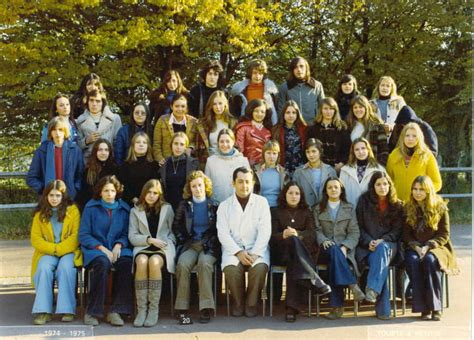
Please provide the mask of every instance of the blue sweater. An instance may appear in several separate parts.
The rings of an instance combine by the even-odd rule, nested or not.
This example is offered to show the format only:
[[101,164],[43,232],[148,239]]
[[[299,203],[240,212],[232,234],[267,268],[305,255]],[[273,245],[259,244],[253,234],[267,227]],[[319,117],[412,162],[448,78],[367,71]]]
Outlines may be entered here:
[[206,198],[203,202],[197,202],[193,200],[193,222],[192,226],[193,232],[193,240],[198,241],[202,239],[203,235],[209,227],[208,212],[208,203]]

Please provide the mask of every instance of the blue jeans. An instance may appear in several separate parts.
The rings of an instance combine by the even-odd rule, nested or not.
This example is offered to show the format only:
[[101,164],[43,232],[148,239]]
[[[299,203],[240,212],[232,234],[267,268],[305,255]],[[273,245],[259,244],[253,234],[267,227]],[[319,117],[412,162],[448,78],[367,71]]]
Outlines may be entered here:
[[108,258],[104,255],[95,258],[86,268],[91,271],[88,297],[87,314],[97,317],[103,317],[104,313],[104,306],[107,289],[107,282],[109,273],[113,266],[116,270],[113,274],[112,293],[112,304],[108,312],[113,312],[125,314],[131,314],[133,303],[133,295],[132,258],[127,256],[123,256],[118,259],[116,263],[112,264]]
[[74,254],[70,253],[60,257],[48,255],[43,255],[39,260],[36,271],[34,275],[34,281],[36,293],[35,299],[31,313],[53,313],[53,288],[54,280],[57,280],[58,291],[56,309],[56,314],[75,314],[76,306],[76,299],[75,295],[76,289],[76,269],[74,265]]
[[442,309],[441,296],[441,273],[439,263],[436,257],[432,253],[428,252],[423,259],[420,259],[418,254],[412,250],[407,250],[405,257],[406,267],[407,273],[412,284],[412,294],[413,292],[412,309],[413,312],[423,312],[427,313],[431,311],[439,311]]
[[386,242],[382,242],[377,246],[375,250],[368,255],[368,261],[369,269],[367,279],[367,287],[373,290],[378,294],[375,307],[377,317],[378,316],[390,316],[390,298],[389,289],[387,284],[387,280],[392,251],[390,247]]
[[321,252],[328,257],[328,283],[331,287],[332,290],[329,297],[329,303],[331,307],[339,307],[343,306],[344,300],[344,296],[343,287],[353,284],[357,282],[355,275],[351,270],[347,259],[344,255],[339,246],[335,245],[325,250],[321,247]]

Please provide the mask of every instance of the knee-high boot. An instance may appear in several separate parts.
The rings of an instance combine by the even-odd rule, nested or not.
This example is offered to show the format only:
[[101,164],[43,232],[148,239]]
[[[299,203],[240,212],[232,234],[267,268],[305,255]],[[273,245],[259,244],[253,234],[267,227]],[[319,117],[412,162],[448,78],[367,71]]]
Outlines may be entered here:
[[135,290],[137,306],[137,314],[133,324],[135,328],[136,327],[143,327],[147,315],[148,293],[148,280],[135,280]]
[[148,312],[144,325],[146,327],[151,327],[157,324],[158,320],[159,310],[159,304],[161,295],[162,287],[162,280],[148,280],[148,299],[149,303]]

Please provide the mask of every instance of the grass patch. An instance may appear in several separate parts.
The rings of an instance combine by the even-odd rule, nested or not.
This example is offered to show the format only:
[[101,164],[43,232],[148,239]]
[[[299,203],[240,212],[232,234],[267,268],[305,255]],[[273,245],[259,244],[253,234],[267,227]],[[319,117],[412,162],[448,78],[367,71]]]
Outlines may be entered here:
[[32,209],[22,209],[20,210],[0,210],[0,239],[5,240],[15,240],[30,239],[30,228],[32,220]]

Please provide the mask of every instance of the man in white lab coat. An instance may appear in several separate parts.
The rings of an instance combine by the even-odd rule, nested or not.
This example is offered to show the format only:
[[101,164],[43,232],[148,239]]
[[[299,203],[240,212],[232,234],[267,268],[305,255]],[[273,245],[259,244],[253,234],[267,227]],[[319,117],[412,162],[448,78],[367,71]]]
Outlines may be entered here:
[[[232,316],[241,316],[245,313],[246,317],[255,317],[257,313],[257,305],[259,294],[263,287],[270,263],[269,248],[268,244],[271,234],[271,218],[269,205],[264,197],[252,193],[255,181],[253,171],[247,167],[238,167],[233,174],[233,185],[236,192],[220,204],[217,213],[217,222],[218,238],[222,245],[222,268],[225,274],[225,278],[233,299]],[[245,288],[245,273],[248,269],[248,286],[244,304]]]

